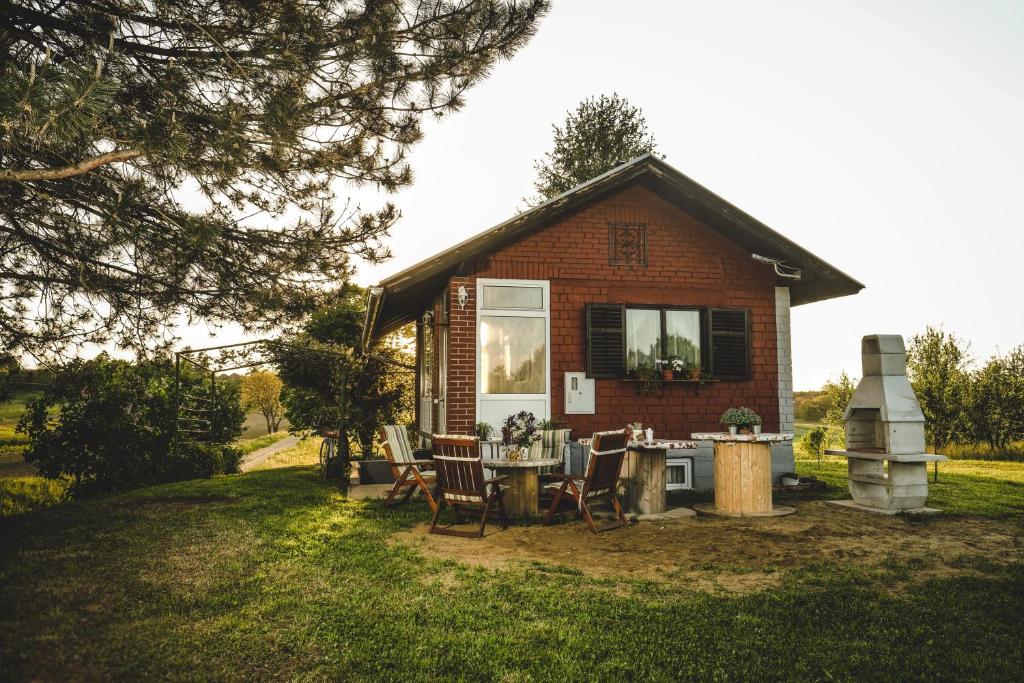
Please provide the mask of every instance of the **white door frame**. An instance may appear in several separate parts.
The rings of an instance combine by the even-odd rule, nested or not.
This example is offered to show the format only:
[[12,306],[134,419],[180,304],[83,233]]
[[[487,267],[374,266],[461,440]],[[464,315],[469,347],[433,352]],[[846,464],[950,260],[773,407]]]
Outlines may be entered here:
[[[550,280],[539,280],[479,278],[476,281],[476,320],[475,324],[476,344],[475,356],[476,376],[475,392],[476,398],[476,420],[481,421],[481,403],[486,400],[481,390],[482,377],[480,359],[481,352],[480,335],[481,321],[483,314],[510,317],[539,317],[545,320],[545,392],[541,394],[488,394],[493,400],[510,401],[537,401],[543,399],[545,407],[542,415],[535,415],[539,419],[550,419],[551,407],[551,329],[550,306]],[[483,290],[484,286],[496,286],[506,286],[542,287],[543,292],[543,309],[486,309],[482,306],[484,301]]]
[[447,402],[449,329],[446,325],[435,331],[438,348],[438,378],[435,402],[437,406],[437,434],[447,434]]

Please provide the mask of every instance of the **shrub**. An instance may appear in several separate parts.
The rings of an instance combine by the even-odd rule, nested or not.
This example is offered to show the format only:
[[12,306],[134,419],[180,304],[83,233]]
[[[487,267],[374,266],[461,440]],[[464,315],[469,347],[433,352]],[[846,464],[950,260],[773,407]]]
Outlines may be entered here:
[[798,447],[801,452],[807,456],[820,460],[824,452],[828,445],[829,429],[823,426],[816,426],[804,434],[798,441]]
[[[237,386],[219,382],[217,410],[210,414],[210,444],[183,443],[171,453],[176,413],[173,363],[166,358],[135,362],[113,359],[103,354],[89,361],[76,360],[66,365],[39,397],[32,401],[18,426],[31,440],[24,457],[48,478],[72,477],[75,489],[86,488],[97,491],[111,491],[186,478],[205,477],[237,469],[236,457],[222,446],[238,436],[244,416],[239,403]],[[203,392],[207,378],[182,370],[182,392]]]

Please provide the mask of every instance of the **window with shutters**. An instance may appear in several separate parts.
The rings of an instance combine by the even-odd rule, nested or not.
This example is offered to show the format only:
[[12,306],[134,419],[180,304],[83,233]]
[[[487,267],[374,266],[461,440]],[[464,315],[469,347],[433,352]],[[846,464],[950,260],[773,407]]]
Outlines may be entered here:
[[624,331],[625,309],[621,304],[588,304],[586,308],[587,330],[587,373],[590,378],[615,378],[625,376]]
[[587,373],[592,378],[624,378],[641,364],[653,364],[656,360],[677,357],[694,366],[698,366],[713,379],[744,380],[750,377],[749,313],[745,310],[736,309],[665,308],[616,304],[588,304],[586,310],[587,336]]
[[719,379],[750,379],[750,359],[748,314],[746,310],[724,309],[709,309],[707,314],[708,324],[708,336],[710,344],[710,372],[713,377]]

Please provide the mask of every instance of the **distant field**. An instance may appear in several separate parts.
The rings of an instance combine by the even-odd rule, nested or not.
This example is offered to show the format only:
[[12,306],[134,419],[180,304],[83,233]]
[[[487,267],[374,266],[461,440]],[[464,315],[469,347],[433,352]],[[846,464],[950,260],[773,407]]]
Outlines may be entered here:
[[[267,435],[266,421],[261,413],[248,413],[242,427],[242,433],[239,439],[250,439]],[[290,425],[286,420],[282,420],[279,431],[287,431]]]

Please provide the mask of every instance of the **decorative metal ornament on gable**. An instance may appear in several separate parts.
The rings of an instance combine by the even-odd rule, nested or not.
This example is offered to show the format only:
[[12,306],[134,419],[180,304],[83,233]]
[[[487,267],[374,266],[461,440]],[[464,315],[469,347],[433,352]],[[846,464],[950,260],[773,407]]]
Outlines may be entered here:
[[898,335],[869,335],[862,338],[862,360],[863,376],[844,413],[846,450],[827,450],[827,454],[840,455],[848,458],[848,484],[852,501],[830,501],[861,509],[892,514],[899,512],[938,512],[924,507],[928,492],[927,462],[946,461],[946,456],[925,453],[925,418],[906,374],[906,354],[903,338]]

